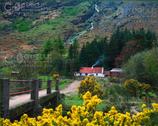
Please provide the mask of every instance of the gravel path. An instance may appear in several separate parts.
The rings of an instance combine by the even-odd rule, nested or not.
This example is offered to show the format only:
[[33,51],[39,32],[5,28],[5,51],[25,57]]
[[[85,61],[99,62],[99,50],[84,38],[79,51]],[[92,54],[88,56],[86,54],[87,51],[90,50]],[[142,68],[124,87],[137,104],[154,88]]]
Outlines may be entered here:
[[69,94],[77,92],[80,85],[80,82],[82,81],[76,81],[78,80],[74,81],[69,85],[67,86],[68,87],[60,91],[60,93],[67,95],[71,95]]

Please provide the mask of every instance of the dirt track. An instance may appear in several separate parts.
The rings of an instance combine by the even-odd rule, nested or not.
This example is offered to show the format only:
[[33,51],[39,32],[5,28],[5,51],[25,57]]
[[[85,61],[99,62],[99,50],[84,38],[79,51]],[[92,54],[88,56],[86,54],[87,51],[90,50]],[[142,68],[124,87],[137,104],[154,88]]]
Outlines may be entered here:
[[68,86],[68,87],[60,91],[62,93],[68,95],[72,93],[77,92],[80,85],[80,82],[82,81],[76,81],[78,80],[74,81],[69,85]]

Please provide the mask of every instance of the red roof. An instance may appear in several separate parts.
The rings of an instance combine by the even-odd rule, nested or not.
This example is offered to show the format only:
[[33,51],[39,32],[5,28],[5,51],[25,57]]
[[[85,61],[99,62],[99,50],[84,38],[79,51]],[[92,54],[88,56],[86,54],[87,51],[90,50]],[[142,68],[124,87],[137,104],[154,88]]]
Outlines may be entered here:
[[80,73],[88,73],[86,74],[95,73],[103,73],[104,69],[103,67],[93,67],[95,68],[89,67],[84,67],[80,68]]

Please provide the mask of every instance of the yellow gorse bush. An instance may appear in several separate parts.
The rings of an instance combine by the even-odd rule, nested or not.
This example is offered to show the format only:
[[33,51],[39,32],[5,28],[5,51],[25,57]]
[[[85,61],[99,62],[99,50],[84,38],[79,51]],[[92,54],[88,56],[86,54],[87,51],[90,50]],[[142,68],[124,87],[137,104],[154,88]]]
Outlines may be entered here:
[[130,80],[126,80],[124,83],[124,87],[131,93],[137,94],[135,93],[138,91],[146,91],[152,88],[151,87],[149,84],[141,83],[138,81],[134,79],[128,79]]
[[93,76],[86,76],[81,82],[79,89],[79,93],[83,95],[88,91],[93,95],[97,95],[100,99],[102,97],[103,93],[101,85],[97,82],[95,77]]
[[88,92],[83,95],[83,99],[84,101],[82,106],[78,106],[74,105],[72,106],[70,111],[69,112],[68,111],[66,116],[62,116],[62,105],[59,105],[55,110],[51,109],[43,109],[42,115],[37,117],[38,118],[33,118],[27,117],[29,116],[25,114],[21,117],[20,121],[16,121],[12,123],[7,119],[2,119],[1,122],[4,126],[140,126],[150,121],[150,115],[153,113],[158,113],[158,104],[154,103],[153,102],[152,107],[151,109],[147,108],[145,104],[142,105],[142,112],[139,112],[133,115],[127,112],[126,113],[122,113],[118,112],[114,106],[112,106],[110,111],[104,113],[101,111],[96,111],[96,107],[100,102],[101,104],[102,100],[96,96],[92,96],[90,92]]

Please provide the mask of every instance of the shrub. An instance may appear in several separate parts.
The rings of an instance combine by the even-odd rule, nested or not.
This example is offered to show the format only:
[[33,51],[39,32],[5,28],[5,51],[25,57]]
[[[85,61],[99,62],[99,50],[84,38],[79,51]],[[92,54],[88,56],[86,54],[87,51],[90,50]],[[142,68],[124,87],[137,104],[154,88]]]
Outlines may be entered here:
[[12,69],[8,67],[2,67],[4,68],[0,69],[0,75],[1,73],[3,77],[11,77]]
[[131,79],[127,80],[126,80],[124,84],[125,88],[131,93],[133,93],[136,97],[137,89],[138,89],[140,84],[137,80]]
[[147,84],[143,83],[139,85],[140,89],[146,91],[150,89],[151,89],[151,88],[150,84]]
[[157,87],[158,77],[158,48],[156,48],[152,50],[147,52],[146,53],[144,57],[144,62],[143,60],[144,68],[145,68],[144,71],[145,71],[148,83],[154,84],[152,85],[156,87]]
[[109,77],[108,80],[113,83],[120,83],[121,82],[121,78],[117,77]]
[[13,24],[13,28],[19,31],[20,32],[28,31],[32,26],[31,27],[32,24],[30,20],[25,20],[27,19],[23,20],[25,19],[16,19],[16,20]]
[[142,83],[146,83],[150,84],[155,87],[157,87],[158,77],[158,48],[156,48],[152,49],[152,50],[139,53],[132,57],[130,59],[124,66],[124,70],[126,77],[126,79],[128,79],[132,78],[137,80],[141,82]]
[[92,93],[92,95],[98,95],[98,97],[102,97],[103,93],[104,92],[100,89],[102,89],[100,84],[96,81],[95,77],[91,76],[87,76],[83,81],[82,79],[79,89],[79,94],[84,94],[88,91]]
[[143,93],[148,91],[151,87],[149,84],[141,83],[139,81],[132,79],[128,79],[130,80],[126,80],[124,84],[124,87],[131,93],[135,95],[133,96],[137,96],[137,95],[141,96]]
[[[127,110],[129,111],[131,106],[132,105],[128,103],[133,103],[132,97],[130,93],[126,90],[124,86],[120,84],[113,84],[110,86],[105,88],[104,95],[105,103],[104,107],[105,105],[105,109],[107,112],[112,105],[113,105],[118,109],[124,112]],[[136,100],[135,98],[134,103]]]
[[131,78],[135,79],[139,81],[144,81],[146,76],[144,75],[146,75],[144,69],[145,69],[143,64],[143,60],[144,52],[143,53],[139,53],[132,57],[131,57],[129,61],[125,64],[123,69],[124,69],[126,79],[131,79]]

